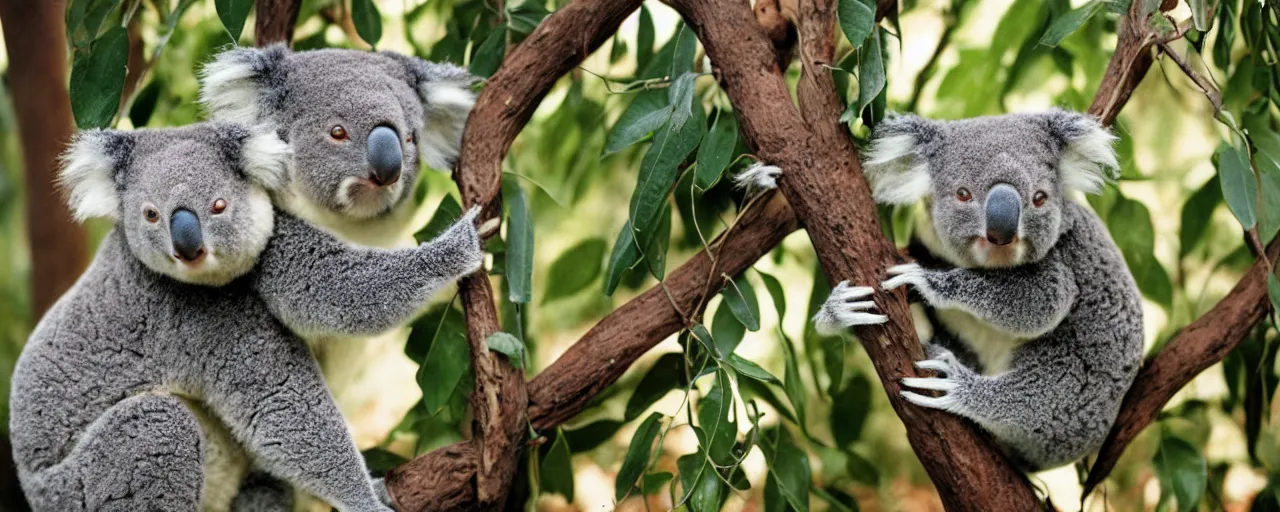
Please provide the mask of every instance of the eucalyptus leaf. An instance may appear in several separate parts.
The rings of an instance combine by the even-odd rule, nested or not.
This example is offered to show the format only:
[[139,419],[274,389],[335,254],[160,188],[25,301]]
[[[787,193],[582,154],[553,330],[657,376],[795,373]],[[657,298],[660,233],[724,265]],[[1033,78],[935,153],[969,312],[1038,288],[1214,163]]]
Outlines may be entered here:
[[1173,495],[1177,500],[1177,511],[1182,512],[1196,510],[1207,485],[1207,470],[1206,463],[1199,450],[1182,439],[1169,435],[1164,435],[1153,460],[1154,469],[1161,485],[1162,496]]
[[351,0],[351,19],[359,37],[372,47],[376,47],[382,35],[382,23],[381,16],[373,0]]
[[854,49],[861,47],[871,33],[875,24],[875,3],[867,0],[838,0],[838,20],[841,29],[852,45]]
[[649,150],[642,159],[639,177],[631,199],[629,208],[631,224],[636,240],[641,247],[646,247],[657,230],[664,210],[668,205],[667,199],[678,175],[678,166],[694,149],[700,140],[705,129],[705,115],[700,105],[695,105],[690,120],[678,131],[673,131],[664,126],[658,130]]
[[615,481],[615,500],[620,501],[626,497],[642,475],[649,462],[652,446],[661,429],[662,414],[655,412],[649,415],[637,428],[636,432],[633,436],[622,464]]
[[602,157],[617,152],[643,140],[656,130],[663,126],[673,114],[672,107],[668,104],[666,95],[662,91],[651,90],[638,93],[614,124],[607,137]]
[[437,237],[450,227],[462,214],[461,206],[455,198],[450,195],[446,195],[438,205],[429,221],[424,227],[414,234],[415,240],[419,243],[427,242]]
[[572,503],[574,499],[574,476],[571,453],[569,449],[565,434],[561,430],[546,455],[541,462],[539,474],[540,478],[541,490],[550,493],[555,493],[564,496],[567,502]]
[[811,471],[807,454],[788,438],[784,437],[779,440],[772,458],[769,462],[769,472],[774,478],[780,492],[792,509],[802,512],[807,512],[809,508],[809,489],[811,478]]
[[695,185],[702,190],[708,190],[720,179],[724,171],[734,156],[734,151],[738,144],[739,132],[736,117],[733,112],[725,110],[718,110],[711,128],[703,138],[698,150],[696,163]]
[[1180,236],[1180,256],[1185,258],[1203,238],[1211,224],[1213,212],[1222,201],[1222,191],[1219,178],[1216,174],[1204,185],[1191,195],[1184,204],[1181,213]]
[[580,242],[561,254],[551,265],[547,275],[546,290],[541,303],[545,304],[557,299],[570,296],[588,287],[600,273],[607,244],[603,239],[591,238]]
[[642,4],[640,10],[637,30],[636,61],[636,69],[641,70],[647,67],[654,54],[655,36],[655,30],[653,17],[647,6]]
[[729,417],[737,415],[734,411],[734,397],[727,370],[721,369],[716,372],[716,380],[710,390],[698,403],[697,412],[700,427],[706,438],[702,448],[717,465],[723,466],[732,464],[736,458],[732,452],[737,434],[737,421]]
[[630,221],[627,221],[613,247],[606,272],[604,293],[609,297],[613,294],[624,273],[635,266],[640,258],[640,253],[636,246],[634,234]]
[[758,301],[753,287],[743,273],[726,285],[721,292],[724,302],[747,330],[754,332],[760,329],[760,313]]
[[636,419],[646,410],[672,390],[677,388],[685,378],[683,354],[677,353],[668,353],[661,356],[641,379],[633,391],[626,405],[624,418],[628,421]]
[[1092,0],[1086,4],[1078,8],[1064,13],[1054,19],[1039,41],[1040,45],[1055,47],[1064,39],[1076,31],[1095,15],[1102,11],[1106,4],[1106,0]]
[[1257,222],[1257,181],[1250,165],[1247,153],[1225,141],[1221,141],[1217,150],[1217,156],[1219,165],[1218,172],[1224,198],[1232,212],[1246,230],[1254,228]]
[[859,50],[859,68],[858,81],[859,91],[856,112],[861,113],[866,106],[872,103],[885,87],[886,81],[884,62],[884,56],[880,39],[880,31],[876,26],[872,31],[864,47]]
[[479,77],[491,77],[499,68],[505,56],[507,28],[503,25],[493,30],[485,39],[476,50],[469,66],[470,73]]
[[123,27],[113,27],[92,43],[87,54],[76,57],[71,71],[69,95],[72,109],[77,125],[81,129],[110,127],[120,104],[125,79],[129,48],[127,30]]
[[745,334],[745,328],[742,324],[734,315],[726,303],[722,302],[712,319],[711,330],[715,343],[718,348],[717,352],[727,357],[733,353],[742,340]]
[[486,344],[489,350],[501,353],[507,357],[510,364],[515,367],[523,370],[526,350],[524,343],[513,335],[505,332],[496,332],[489,335],[486,339]]
[[241,34],[247,17],[254,3],[254,0],[215,0],[215,6],[218,16],[229,34],[233,42],[238,41]]
[[504,202],[507,206],[508,223],[507,229],[506,276],[509,289],[509,301],[518,304],[528,304],[532,296],[532,277],[534,245],[534,230],[525,193],[518,185],[506,180],[501,186]]
[[457,309],[451,307],[445,309],[445,314],[436,328],[430,348],[418,370],[416,378],[423,395],[422,400],[429,415],[435,415],[447,404],[461,377],[471,365],[469,346],[466,339],[465,320]]

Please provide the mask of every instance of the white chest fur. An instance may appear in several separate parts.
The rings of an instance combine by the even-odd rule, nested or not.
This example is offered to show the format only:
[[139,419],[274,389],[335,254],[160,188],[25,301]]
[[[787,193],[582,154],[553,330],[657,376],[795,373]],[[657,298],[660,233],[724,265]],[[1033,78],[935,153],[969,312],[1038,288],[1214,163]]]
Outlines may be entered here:
[[995,375],[1008,370],[1013,351],[1029,339],[1016,336],[989,324],[964,311],[953,309],[939,309],[934,312],[939,321],[946,329],[961,339],[971,349],[983,366],[986,375]]

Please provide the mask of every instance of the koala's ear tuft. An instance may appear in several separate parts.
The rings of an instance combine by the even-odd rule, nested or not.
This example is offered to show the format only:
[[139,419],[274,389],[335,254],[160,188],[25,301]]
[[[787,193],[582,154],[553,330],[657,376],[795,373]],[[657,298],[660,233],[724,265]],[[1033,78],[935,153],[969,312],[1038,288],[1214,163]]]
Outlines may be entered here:
[[475,102],[475,96],[471,86],[479,80],[463,68],[452,64],[430,62],[418,58],[388,53],[403,62],[408,70],[424,109],[424,129],[418,145],[421,158],[432,168],[446,170],[452,169],[458,154],[466,121]]
[[115,178],[128,164],[135,143],[132,133],[113,130],[96,129],[79,132],[61,156],[61,170],[58,177],[59,185],[65,189],[68,203],[76,220],[81,222],[93,218],[117,219],[120,202]]
[[269,106],[274,104],[272,96],[280,93],[273,84],[284,61],[290,53],[289,48],[281,43],[263,48],[238,48],[220,53],[200,71],[201,81],[200,100],[212,118],[246,124],[258,124],[267,113]]
[[1118,179],[1119,165],[1113,146],[1117,138],[1092,117],[1086,114],[1058,109],[1053,109],[1044,114],[1049,132],[1062,143],[1062,150],[1059,162],[1059,174],[1064,187],[1089,193],[1099,193],[1104,184]]
[[256,127],[250,135],[243,141],[242,156],[242,165],[249,178],[264,189],[275,191],[282,190],[287,182],[288,168],[292,161],[293,156],[291,147],[279,138],[275,130],[267,127]]
[[944,137],[940,123],[916,115],[906,114],[886,117],[875,129],[872,144],[863,156],[863,171],[871,186],[876,203],[906,205],[913,204],[930,193],[931,183],[928,156]]

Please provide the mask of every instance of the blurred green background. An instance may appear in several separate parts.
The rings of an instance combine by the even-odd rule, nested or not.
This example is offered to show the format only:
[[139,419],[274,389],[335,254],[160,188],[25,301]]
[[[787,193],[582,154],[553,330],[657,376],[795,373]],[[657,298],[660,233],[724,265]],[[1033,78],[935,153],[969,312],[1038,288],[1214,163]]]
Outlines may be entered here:
[[[725,343],[787,385],[760,382],[722,369],[683,387],[684,376],[710,364],[696,343],[674,336],[645,357],[589,410],[548,438],[527,465],[519,494],[538,510],[664,510],[683,502],[694,509],[942,510],[860,346],[850,338],[821,338],[806,328],[808,316],[827,293],[806,235],[798,231],[737,282],[751,293],[712,300],[704,321],[718,344]],[[670,7],[653,0],[624,23],[617,36],[559,82],[515,142],[504,164],[508,214],[529,219],[535,240],[531,254],[495,241],[494,273],[505,274],[531,257],[531,300],[518,305],[501,292],[504,327],[527,345],[529,376],[550,363],[599,319],[657,281],[649,270],[659,260],[672,270],[732,222],[746,199],[727,179],[751,163],[739,136],[720,141],[728,168],[707,182],[693,182],[708,162],[692,148],[666,208],[671,212],[668,241],[632,268],[613,254],[650,142],[637,117],[665,106],[670,88],[685,87],[694,94],[689,128],[695,135],[732,133],[728,99],[709,76],[702,53]],[[1167,15],[1191,30],[1170,46],[1223,91],[1224,117],[1169,58],[1158,59],[1116,122],[1124,179],[1090,202],[1111,228],[1144,292],[1147,345],[1152,352],[1220,299],[1253,261],[1239,221],[1224,201],[1219,174],[1254,171],[1261,177],[1263,203],[1254,205],[1265,242],[1280,222],[1280,175],[1280,137],[1277,133],[1279,14],[1274,1],[1179,2]],[[836,75],[851,108],[846,117],[860,141],[888,109],[945,119],[1062,107],[1084,111],[1091,101],[1115,44],[1116,23],[1129,2],[1064,0],[903,1],[897,23],[885,22],[857,47],[842,36]],[[1276,385],[1275,326],[1269,319],[1225,362],[1203,372],[1129,449],[1106,486],[1081,504],[1077,467],[1065,467],[1036,475],[1033,481],[1062,510],[1280,510],[1272,475],[1280,473],[1280,434],[1270,398]],[[500,64],[503,54],[566,0],[505,5],[483,0],[305,1],[295,33],[295,49],[339,47],[387,49],[461,64],[486,77]],[[119,117],[97,120],[120,128],[177,126],[201,120],[195,71],[217,51],[234,44],[213,1],[73,1],[105,13],[97,31],[73,23],[70,48],[88,60],[108,28],[137,24],[150,69]],[[467,420],[468,371],[417,373],[418,383],[432,392],[388,386],[374,418],[404,418],[397,424],[349,417],[375,470],[460,439]],[[0,425],[7,425],[8,374],[33,324],[20,145],[6,79],[0,114]],[[461,332],[460,316],[446,294],[415,326],[399,367],[469,365],[466,356],[431,349]],[[720,449],[706,434],[708,404],[735,411],[736,445],[703,494],[684,498],[701,457],[680,457]],[[641,485],[618,504],[615,485],[642,438],[664,433]],[[436,172],[422,182],[418,230],[457,195],[448,176]],[[907,239],[911,208],[883,211],[899,244]],[[1222,169],[1220,157],[1243,154],[1254,169]],[[252,45],[253,14],[237,42]],[[88,234],[95,242],[110,226],[93,224]],[[509,292],[520,276],[504,275],[502,291]],[[692,71],[692,84],[664,79]],[[527,196],[527,213],[511,207]],[[880,60],[885,80],[874,77]],[[606,293],[612,275],[618,289]]]

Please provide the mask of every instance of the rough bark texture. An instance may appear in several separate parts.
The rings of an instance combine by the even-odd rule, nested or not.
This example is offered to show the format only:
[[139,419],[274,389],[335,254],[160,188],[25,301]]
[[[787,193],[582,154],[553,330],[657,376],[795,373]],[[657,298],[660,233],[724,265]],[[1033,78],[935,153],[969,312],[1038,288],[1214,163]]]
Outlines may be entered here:
[[[1140,371],[1121,406],[1121,411],[1111,432],[1098,454],[1084,487],[1086,496],[1107,477],[1129,443],[1150,424],[1173,396],[1201,372],[1220,361],[1243,340],[1271,309],[1267,293],[1267,264],[1259,259],[1233,289],[1207,313],[1178,332],[1161,351],[1148,361]],[[1267,250],[1268,260],[1275,261],[1280,255],[1280,240],[1272,242]]]
[[[667,277],[667,290],[674,299],[675,307],[660,287],[652,288],[606,316],[529,384],[529,416],[535,430],[546,431],[569,420],[585,409],[593,398],[613,384],[643,354],[668,337],[686,327],[681,313],[695,310],[704,299],[718,292],[723,285],[722,275],[738,275],[767,253],[798,227],[793,213],[781,195],[764,198],[746,210],[734,226],[711,243],[712,253],[699,252]],[[716,256],[713,268],[712,254]]]
[[1148,29],[1146,21],[1140,12],[1142,2],[1135,1],[1128,12],[1119,20],[1117,27],[1117,43],[1115,51],[1109,62],[1096,95],[1089,109],[1090,113],[1100,119],[1103,124],[1109,126],[1113,124],[1121,109],[1146,74],[1153,62],[1151,47],[1157,42],[1156,36]]
[[257,0],[255,10],[255,45],[260,47],[282,42],[288,44],[292,43],[294,31],[302,0]]
[[10,49],[8,73],[13,105],[17,119],[25,172],[26,221],[32,267],[33,318],[38,318],[79,276],[87,261],[88,252],[84,229],[74,222],[55,185],[58,158],[74,131],[67,87],[67,56],[64,0],[27,1],[23,0],[2,0],[0,4],[0,15],[6,46]]
[[[780,188],[808,233],[830,282],[876,283],[884,279],[884,270],[898,261],[898,252],[881,233],[870,191],[862,176],[856,153],[847,133],[823,111],[835,101],[829,73],[818,66],[830,60],[835,4],[801,2],[801,42],[807,77],[801,79],[801,103],[806,115],[794,109],[785,80],[772,58],[768,40],[754,24],[747,5],[729,0],[675,0],[672,5],[697,32],[717,70],[721,85],[731,99],[746,138],[759,157],[784,169]],[[877,295],[878,307],[891,318],[888,324],[857,330],[895,409],[907,428],[909,440],[933,480],[947,509],[981,511],[1036,509],[1037,501],[1025,477],[1011,467],[990,441],[971,424],[951,414],[909,406],[899,397],[899,379],[916,375],[912,362],[923,358],[923,352],[915,336],[904,293]]]

